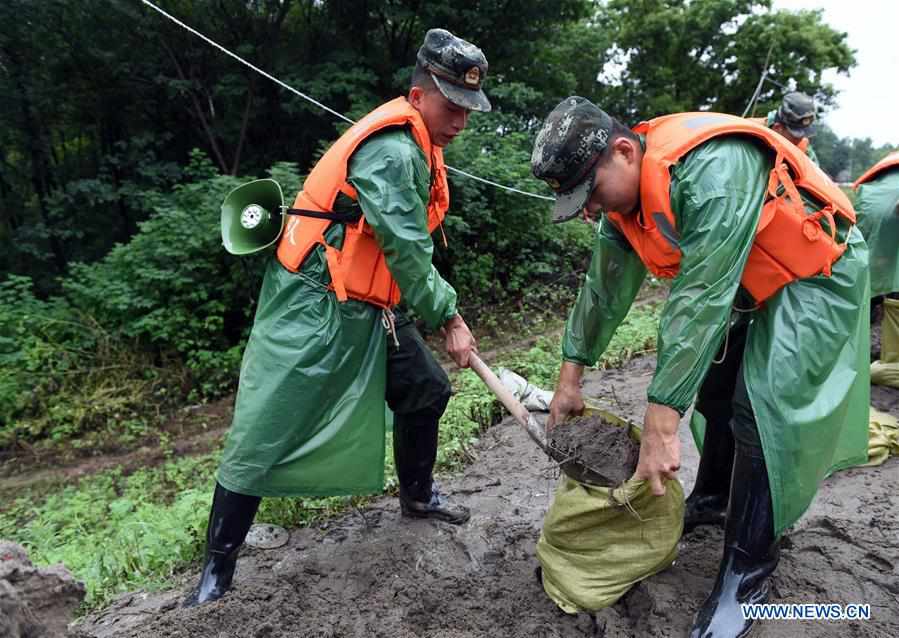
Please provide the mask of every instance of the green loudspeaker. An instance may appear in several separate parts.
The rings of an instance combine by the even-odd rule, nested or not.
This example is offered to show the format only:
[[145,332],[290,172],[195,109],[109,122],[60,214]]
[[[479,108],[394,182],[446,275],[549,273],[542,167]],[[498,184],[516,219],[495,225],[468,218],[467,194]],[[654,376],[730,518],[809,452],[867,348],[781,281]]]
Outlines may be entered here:
[[275,243],[283,231],[286,217],[283,195],[280,185],[273,179],[260,179],[242,185],[229,192],[221,207],[221,229],[223,245],[229,253],[236,255],[245,255],[257,252]]

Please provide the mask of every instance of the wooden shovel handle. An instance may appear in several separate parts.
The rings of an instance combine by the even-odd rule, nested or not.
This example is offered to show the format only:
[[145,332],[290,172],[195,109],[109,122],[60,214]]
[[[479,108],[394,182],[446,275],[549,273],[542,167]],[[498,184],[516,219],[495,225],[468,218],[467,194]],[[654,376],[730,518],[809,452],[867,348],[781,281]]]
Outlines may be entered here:
[[469,360],[470,366],[524,429],[530,437],[544,452],[549,453],[543,439],[543,429],[530,414],[526,408],[522,405],[502,383],[495,374],[475,353],[471,353]]

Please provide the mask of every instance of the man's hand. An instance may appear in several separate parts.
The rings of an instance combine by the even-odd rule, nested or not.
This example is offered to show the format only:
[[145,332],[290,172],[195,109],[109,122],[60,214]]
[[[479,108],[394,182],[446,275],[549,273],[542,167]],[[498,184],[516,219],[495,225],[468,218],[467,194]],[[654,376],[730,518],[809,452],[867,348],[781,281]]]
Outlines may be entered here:
[[602,214],[598,211],[591,213],[585,206],[581,213],[581,217],[584,222],[592,224],[598,222],[601,215]]
[[443,329],[445,337],[446,351],[454,361],[460,368],[465,368],[469,367],[469,357],[472,351],[477,352],[476,342],[468,327],[461,316],[457,314],[452,317],[444,324]]
[[557,423],[561,423],[571,414],[581,415],[585,409],[580,386],[580,381],[584,366],[566,361],[561,365],[558,384],[550,405],[550,414],[546,424],[547,434],[553,429]]
[[678,412],[666,406],[650,403],[647,408],[644,419],[638,463],[634,478],[649,481],[652,493],[657,496],[665,495],[665,481],[675,478],[680,464],[680,443],[678,435],[678,427],[680,419]]

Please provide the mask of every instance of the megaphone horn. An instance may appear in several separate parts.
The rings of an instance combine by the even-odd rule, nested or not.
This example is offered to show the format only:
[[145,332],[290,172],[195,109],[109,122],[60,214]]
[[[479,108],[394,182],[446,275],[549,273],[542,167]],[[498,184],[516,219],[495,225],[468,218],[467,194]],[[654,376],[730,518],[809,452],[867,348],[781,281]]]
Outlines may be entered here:
[[221,206],[221,229],[223,245],[228,252],[235,255],[245,255],[257,252],[275,243],[282,233],[285,223],[284,204],[283,193],[279,184],[273,179],[261,179],[249,182],[234,189],[227,195]]
[[268,211],[258,204],[250,204],[243,209],[240,216],[240,223],[242,227],[248,230],[254,229],[262,223],[268,222],[271,217]]

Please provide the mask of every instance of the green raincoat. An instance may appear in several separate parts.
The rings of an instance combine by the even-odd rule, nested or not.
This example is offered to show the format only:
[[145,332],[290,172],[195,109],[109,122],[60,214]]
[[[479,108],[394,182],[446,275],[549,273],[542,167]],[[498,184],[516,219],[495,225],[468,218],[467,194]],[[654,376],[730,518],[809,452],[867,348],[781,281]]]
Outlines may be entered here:
[[805,154],[817,165],[820,166],[820,163],[818,158],[811,143],[809,143],[806,148]]
[[870,252],[871,294],[875,296],[899,291],[899,168],[882,171],[870,181],[860,185],[857,192],[855,207],[858,219],[858,227],[867,242]]
[[[297,274],[284,269],[274,257],[267,266],[253,327],[243,359],[233,421],[217,477],[221,486],[238,493],[262,496],[317,496],[371,493],[384,489],[386,356],[387,338],[380,308],[353,299],[341,304],[327,288],[330,281],[323,250],[319,246],[306,260]],[[388,268],[398,283],[404,302],[432,327],[440,326],[456,313],[456,293],[432,265],[433,243],[427,229],[426,209],[429,197],[430,173],[423,153],[406,129],[396,129],[371,136],[350,159],[348,181],[357,189],[360,206],[386,256]],[[344,228],[337,223],[326,233],[330,244],[341,247]],[[341,210],[351,202],[339,198],[335,210]]]
[[[836,469],[866,462],[869,388],[867,247],[857,229],[850,230],[848,250],[834,266],[832,277],[820,276],[798,281],[785,287],[753,313],[743,360],[746,384],[755,413],[769,474],[777,534],[797,520],[811,503],[821,479]],[[773,159],[752,142],[736,137],[720,137],[695,148],[672,169],[671,199],[682,257],[679,273],[672,283],[658,330],[658,364],[648,392],[648,400],[684,412],[689,408],[723,340],[762,207]],[[563,359],[585,365],[594,365],[629,309],[647,270],[622,234],[605,219],[601,222],[588,275],[569,317],[563,341]],[[702,444],[705,419],[697,412],[691,424],[698,446]]]

